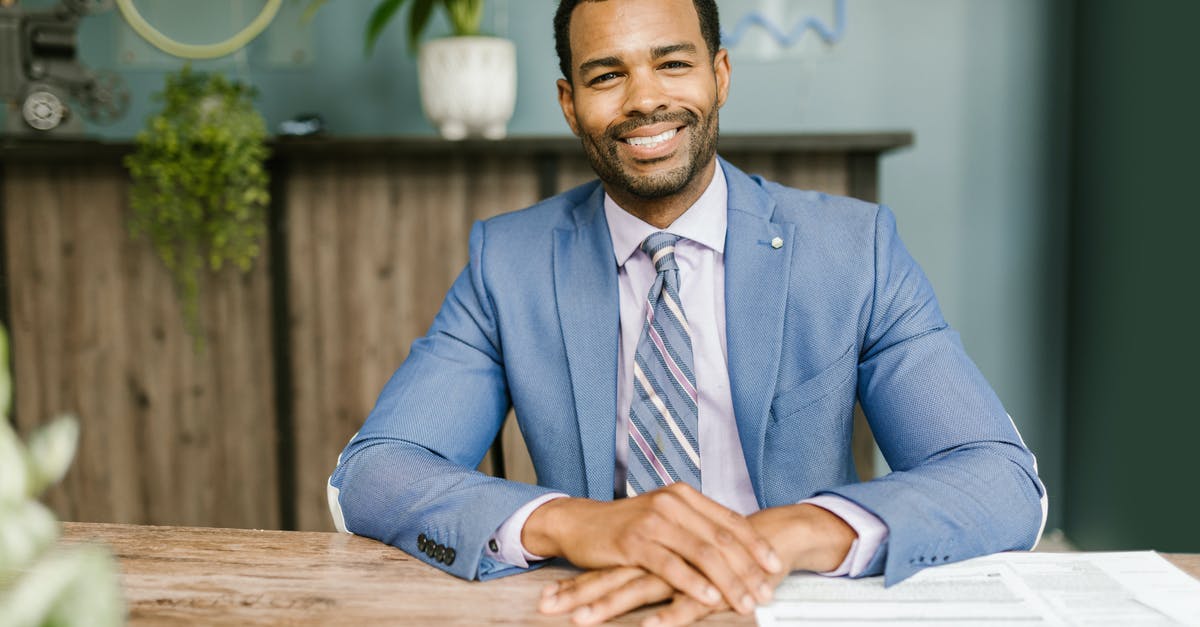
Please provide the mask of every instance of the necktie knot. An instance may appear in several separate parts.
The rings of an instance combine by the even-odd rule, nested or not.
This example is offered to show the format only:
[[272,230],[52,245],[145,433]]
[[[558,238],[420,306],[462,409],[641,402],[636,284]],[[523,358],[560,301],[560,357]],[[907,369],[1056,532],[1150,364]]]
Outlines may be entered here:
[[661,231],[652,234],[643,241],[640,247],[653,261],[656,272],[661,273],[665,271],[678,269],[674,253],[676,243],[682,238],[670,233]]

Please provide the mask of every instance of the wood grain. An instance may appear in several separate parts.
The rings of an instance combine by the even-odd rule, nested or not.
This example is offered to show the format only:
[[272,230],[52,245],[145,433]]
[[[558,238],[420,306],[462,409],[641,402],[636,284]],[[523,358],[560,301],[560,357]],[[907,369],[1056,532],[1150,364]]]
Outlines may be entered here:
[[[130,625],[405,624],[409,625],[568,624],[565,619],[538,615],[535,609],[541,588],[550,582],[577,574],[573,567],[556,564],[521,575],[484,582],[465,582],[419,561],[394,548],[366,538],[335,533],[266,531],[76,523],[63,523],[64,543],[101,542],[107,544],[118,558]],[[1167,554],[1163,555],[1193,577],[1200,578],[1200,554]],[[701,622],[706,625],[754,625],[753,617],[724,612]],[[615,624],[636,624],[651,613],[647,609],[616,619]]]
[[131,238],[126,227],[127,176],[117,164],[35,165],[7,165],[3,190],[7,279],[11,309],[17,426],[24,433],[61,412],[78,414],[83,428],[78,456],[62,485],[51,491],[47,500],[60,516],[79,520],[273,527],[278,525],[275,436],[266,270],[261,263],[248,277],[231,270],[202,285],[207,349],[198,354],[183,328],[178,303],[165,268],[144,238]]
[[[265,625],[288,624],[322,625],[401,624],[409,625],[568,624],[564,618],[541,616],[535,610],[542,586],[580,572],[568,565],[554,565],[525,574],[484,582],[465,582],[419,561],[394,548],[367,538],[327,532],[290,532],[78,523],[64,523],[64,543],[99,542],[109,545],[119,561],[130,625]],[[754,625],[753,619],[726,612],[703,622],[712,625]],[[613,621],[617,624],[636,624],[650,613],[647,609]]]
[[286,184],[288,260],[289,327],[296,453],[297,527],[304,530],[331,530],[324,485],[340,451],[365,420],[385,382],[404,359],[412,342],[427,331],[450,285],[466,264],[469,229],[475,220],[530,205],[537,200],[537,184],[532,159],[485,158],[440,155],[422,158],[315,160],[296,163]]

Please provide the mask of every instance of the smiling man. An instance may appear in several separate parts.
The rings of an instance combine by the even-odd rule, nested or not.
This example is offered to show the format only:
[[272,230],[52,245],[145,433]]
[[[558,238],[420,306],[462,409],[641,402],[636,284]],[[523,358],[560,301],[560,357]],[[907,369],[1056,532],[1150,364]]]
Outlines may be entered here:
[[[719,111],[729,91],[731,71],[713,0],[562,0],[554,21],[561,70],[559,103],[599,179],[521,211],[476,224],[470,236],[470,263],[452,287],[428,335],[417,342],[342,455],[329,483],[330,507],[339,528],[390,543],[461,578],[486,579],[523,571],[558,556],[589,571],[545,590],[538,609],[592,624],[649,603],[673,599],[653,619],[663,624],[683,624],[725,608],[748,614],[793,569],[852,576],[883,574],[890,585],[926,567],[1035,544],[1045,521],[1045,495],[1032,457],[1003,408],[943,319],[926,278],[898,239],[892,213],[882,206],[788,188],[747,175],[716,156]],[[474,471],[512,406],[539,476],[537,486],[504,481]],[[854,401],[859,400],[893,472],[870,482],[856,483],[849,445]]]

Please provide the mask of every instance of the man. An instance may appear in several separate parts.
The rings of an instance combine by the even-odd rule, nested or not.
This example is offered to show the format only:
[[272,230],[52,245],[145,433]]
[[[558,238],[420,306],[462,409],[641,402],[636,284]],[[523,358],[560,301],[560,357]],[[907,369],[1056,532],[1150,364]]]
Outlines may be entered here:
[[[889,585],[927,566],[1035,544],[1044,523],[1044,493],[1033,460],[1003,408],[942,318],[927,280],[900,242],[887,208],[784,187],[747,176],[715,155],[719,109],[726,100],[731,72],[712,0],[562,0],[554,22],[563,79],[558,81],[559,104],[600,179],[523,210],[474,225],[469,264],[451,289],[431,329],[385,387],[374,410],[340,457],[330,481],[330,505],[339,528],[385,541],[462,578],[485,579],[522,571],[550,557],[563,557],[591,572],[546,589],[538,609],[590,624],[650,603],[674,598],[655,620],[680,625],[727,606],[743,614],[771,598],[773,586],[791,569],[855,576],[883,573]],[[538,487],[507,482],[474,471],[512,403],[539,477]],[[849,449],[852,411],[857,396],[893,473],[856,484]]]

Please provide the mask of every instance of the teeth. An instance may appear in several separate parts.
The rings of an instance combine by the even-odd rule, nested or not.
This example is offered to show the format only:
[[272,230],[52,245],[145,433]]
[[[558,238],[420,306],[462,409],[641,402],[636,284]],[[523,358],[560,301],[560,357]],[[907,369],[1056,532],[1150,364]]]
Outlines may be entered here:
[[628,143],[635,146],[649,147],[653,147],[674,137],[677,133],[677,129],[671,129],[655,136],[647,137],[631,137],[624,140]]

